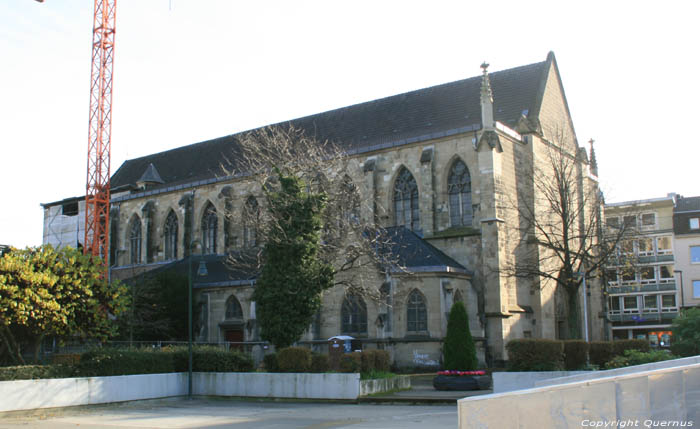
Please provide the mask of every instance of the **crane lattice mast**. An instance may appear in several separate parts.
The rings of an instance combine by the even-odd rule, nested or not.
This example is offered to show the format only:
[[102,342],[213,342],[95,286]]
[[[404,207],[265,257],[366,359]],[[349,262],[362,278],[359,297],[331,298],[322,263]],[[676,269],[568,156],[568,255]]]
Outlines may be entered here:
[[116,0],[94,0],[94,17],[92,51],[88,153],[86,194],[85,203],[85,229],[84,252],[96,256],[101,256],[106,263],[108,262],[110,183],[111,118],[112,108],[112,92],[115,27]]

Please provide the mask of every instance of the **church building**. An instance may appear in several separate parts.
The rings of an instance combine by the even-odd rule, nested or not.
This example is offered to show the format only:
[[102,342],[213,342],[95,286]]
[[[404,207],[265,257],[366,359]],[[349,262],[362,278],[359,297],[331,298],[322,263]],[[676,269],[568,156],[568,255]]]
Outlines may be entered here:
[[[507,274],[506,266],[513,264],[527,240],[516,205],[523,204],[522,193],[535,194],[533,169],[544,160],[547,148],[560,143],[579,168],[578,192],[599,186],[594,156],[578,146],[557,62],[551,51],[544,61],[491,73],[485,63],[477,76],[296,119],[276,126],[301,128],[306,135],[339,144],[352,160],[351,178],[363,201],[373,202],[360,214],[390,231],[403,247],[398,256],[408,271],[377,271],[377,288],[383,292],[381,302],[347,294],[340,286],[324,294],[320,313],[301,341],[323,350],[331,336],[348,335],[361,340],[363,348],[388,349],[396,365],[406,367],[439,367],[448,314],[453,303],[461,300],[467,308],[472,336],[476,340],[480,363],[500,365],[507,357],[505,343],[516,338],[559,338],[565,333],[566,309],[552,281],[537,277],[519,278]],[[243,220],[246,213],[262,204],[263,196],[244,176],[225,175],[219,166],[237,144],[239,133],[125,161],[111,178],[110,261],[112,278],[125,279],[150,270],[176,270],[185,273],[192,257],[195,298],[198,308],[197,340],[208,343],[259,341],[255,303],[251,298],[256,279],[226,269],[225,254],[261,244]],[[588,305],[591,340],[602,340],[602,297],[592,285]],[[200,244],[190,252],[189,245],[195,240]],[[53,206],[43,205],[48,217]]]

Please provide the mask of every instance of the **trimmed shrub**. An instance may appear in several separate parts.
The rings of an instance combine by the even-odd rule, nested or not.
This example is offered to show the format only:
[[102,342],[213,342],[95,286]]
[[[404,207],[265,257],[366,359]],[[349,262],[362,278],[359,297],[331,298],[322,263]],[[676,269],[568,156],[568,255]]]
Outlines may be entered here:
[[584,368],[586,366],[589,347],[589,344],[583,340],[567,340],[563,341],[564,351],[564,362],[566,370],[575,370]]
[[599,367],[600,368],[604,368],[607,362],[609,362],[614,356],[613,347],[613,343],[610,341],[594,341],[589,343],[589,353],[590,363]]
[[362,352],[353,352],[342,355],[340,359],[340,372],[349,373],[360,372],[362,364]]
[[615,356],[624,356],[626,350],[635,350],[643,352],[650,352],[650,345],[648,341],[643,339],[627,339],[625,340],[616,340],[612,342],[613,352]]
[[80,362],[76,367],[76,376],[110,376],[136,374],[170,373],[175,371],[175,362],[174,353],[155,351],[148,351],[149,349],[136,350],[130,349],[98,349],[86,352],[81,355]]
[[605,366],[606,369],[611,369],[644,364],[674,359],[677,357],[663,350],[658,350],[647,352],[642,352],[632,349],[625,351],[624,356],[616,356],[608,362]]
[[329,365],[328,356],[324,354],[316,353],[312,353],[311,368],[311,372],[318,373],[323,373],[329,371]]
[[700,308],[683,309],[680,316],[674,319],[672,323],[672,330],[673,334],[671,348],[672,352],[678,356],[685,357],[700,355]]
[[248,372],[254,370],[254,363],[251,357],[241,352],[233,350],[228,351],[215,347],[197,347],[193,352],[193,371],[200,372]]
[[446,336],[444,341],[443,352],[444,368],[447,370],[475,370],[478,364],[478,360],[476,354],[476,349],[470,331],[468,317],[466,310],[463,303],[458,301],[454,303],[449,314]]
[[267,372],[279,372],[279,367],[276,353],[269,353],[271,354],[266,354],[263,358],[264,365]]
[[75,365],[79,363],[81,354],[73,353],[75,354],[56,354],[51,357],[51,363],[54,364],[71,365]]
[[74,374],[74,368],[66,365],[55,364],[53,365],[30,365],[6,367],[0,367],[0,381],[20,380],[41,379],[61,378],[72,377]]
[[389,372],[391,368],[390,355],[388,351],[384,350],[375,350],[375,370],[381,372]]
[[375,350],[365,350],[360,353],[361,363],[361,369],[360,369],[362,373],[368,373],[375,370],[375,354],[376,356]]
[[542,339],[517,339],[509,341],[506,346],[509,358],[508,362],[510,371],[549,371],[562,370],[564,367],[564,346],[561,341]]
[[277,352],[277,359],[280,372],[299,372],[301,373],[310,371],[312,361],[311,352],[309,349],[302,347],[288,347],[282,349]]

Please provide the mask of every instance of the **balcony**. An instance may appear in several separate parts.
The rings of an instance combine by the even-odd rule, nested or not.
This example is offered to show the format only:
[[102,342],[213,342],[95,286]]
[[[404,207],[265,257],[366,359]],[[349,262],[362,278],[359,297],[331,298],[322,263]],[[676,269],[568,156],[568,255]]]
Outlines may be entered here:
[[644,292],[653,292],[676,291],[675,279],[661,279],[663,280],[642,284],[639,282],[624,282],[624,284],[609,284],[607,290],[610,295],[618,294]]
[[651,312],[649,310],[632,312],[628,312],[631,310],[623,310],[626,312],[612,310],[608,312],[608,319],[613,322],[666,322],[668,323],[679,315],[678,308],[674,307],[675,308],[664,308],[660,311],[656,310]]
[[664,262],[674,262],[674,255],[671,253],[667,254],[651,255],[647,256],[639,255],[638,258],[638,263],[641,264],[655,263]]

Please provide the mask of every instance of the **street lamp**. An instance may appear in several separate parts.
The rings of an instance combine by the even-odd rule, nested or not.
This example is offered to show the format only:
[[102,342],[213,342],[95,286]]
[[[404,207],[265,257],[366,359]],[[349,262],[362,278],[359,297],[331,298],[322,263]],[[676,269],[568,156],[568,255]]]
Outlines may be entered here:
[[[195,245],[202,244],[197,240],[193,240],[190,244],[190,248],[188,266],[188,399],[192,399],[192,374],[193,358],[192,354],[193,342],[193,320],[192,313],[193,301],[192,294],[193,288],[192,265],[193,249]],[[206,276],[208,273],[205,262],[202,258],[197,271],[197,275],[201,277]]]

